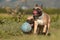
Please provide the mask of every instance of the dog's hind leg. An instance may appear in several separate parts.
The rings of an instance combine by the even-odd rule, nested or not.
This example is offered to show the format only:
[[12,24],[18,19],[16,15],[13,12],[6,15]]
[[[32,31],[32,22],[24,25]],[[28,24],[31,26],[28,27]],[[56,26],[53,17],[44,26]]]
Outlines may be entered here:
[[43,32],[43,33],[47,33],[46,32],[47,25],[44,25]]
[[49,22],[46,29],[46,35],[50,34],[49,33],[50,27],[50,22]]

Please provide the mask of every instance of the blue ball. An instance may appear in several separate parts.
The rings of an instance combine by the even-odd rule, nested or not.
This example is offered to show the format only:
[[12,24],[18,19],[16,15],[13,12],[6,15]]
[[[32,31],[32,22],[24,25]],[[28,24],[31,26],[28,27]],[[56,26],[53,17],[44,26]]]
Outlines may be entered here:
[[25,32],[30,32],[32,28],[30,24],[27,22],[23,23],[23,24],[21,28],[22,31]]

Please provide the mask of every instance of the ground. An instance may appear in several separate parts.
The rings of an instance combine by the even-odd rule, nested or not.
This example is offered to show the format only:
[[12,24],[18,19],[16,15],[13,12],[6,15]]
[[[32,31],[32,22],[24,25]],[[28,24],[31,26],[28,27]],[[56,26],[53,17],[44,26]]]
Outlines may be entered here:
[[[9,24],[7,23],[7,24],[3,24],[3,26],[0,24],[0,32],[1,30],[4,30],[2,31],[2,34],[0,33],[0,36],[3,34],[3,36],[2,37],[0,37],[0,40],[60,40],[60,25],[59,25],[60,24],[60,21],[59,20],[60,20],[60,18],[58,20],[54,20],[54,22],[51,22],[51,26],[50,26],[50,33],[52,34],[50,36],[45,36],[45,35],[23,34],[22,32],[20,32],[21,34],[18,34],[18,35],[8,35],[7,37],[5,33],[3,33],[3,31],[5,31],[7,29],[7,30],[9,30],[8,28],[11,27],[10,31],[9,31],[9,34],[11,32],[17,34],[17,33],[14,32],[16,30],[18,30],[19,27],[18,26],[20,26],[20,23],[17,23],[17,22],[10,22]],[[5,17],[7,16],[8,17],[8,14],[0,14],[0,16],[4,16]],[[51,15],[53,17],[54,15]],[[10,23],[12,23],[10,24]],[[5,15],[5,16],[4,15]],[[8,24],[8,25],[7,25]],[[6,28],[6,29],[5,28]],[[19,33],[19,32],[18,32]],[[5,34],[5,35],[4,34]]]

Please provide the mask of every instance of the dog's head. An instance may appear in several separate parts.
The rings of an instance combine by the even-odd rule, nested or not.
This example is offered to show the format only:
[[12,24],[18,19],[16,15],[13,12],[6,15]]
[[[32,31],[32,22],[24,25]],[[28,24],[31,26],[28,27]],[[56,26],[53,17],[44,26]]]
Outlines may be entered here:
[[42,14],[42,13],[41,9],[37,8],[38,9],[33,8],[33,15],[37,15],[41,16]]

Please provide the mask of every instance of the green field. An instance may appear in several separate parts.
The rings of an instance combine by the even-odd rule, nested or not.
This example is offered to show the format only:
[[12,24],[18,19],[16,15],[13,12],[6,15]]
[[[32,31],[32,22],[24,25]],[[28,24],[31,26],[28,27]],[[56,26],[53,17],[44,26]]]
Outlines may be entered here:
[[[26,34],[22,33],[21,29],[20,28],[23,22],[24,23],[25,22],[28,15],[23,15],[21,19],[20,18],[20,22],[18,22],[18,20],[15,16],[15,19],[12,15],[8,14],[4,13],[6,14],[1,13],[0,16],[0,40],[60,40],[60,16],[59,11],[57,12],[58,11],[54,11],[54,12],[50,10],[50,11],[45,11],[48,13],[49,12],[49,14],[51,18],[51,23],[50,30],[51,36],[38,35],[30,34]],[[50,15],[50,13],[51,13],[51,14]],[[52,13],[53,13],[53,14],[52,15]],[[54,15],[54,13],[55,13],[55,14]],[[23,18],[23,16],[24,16],[24,17]]]

